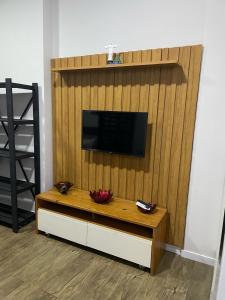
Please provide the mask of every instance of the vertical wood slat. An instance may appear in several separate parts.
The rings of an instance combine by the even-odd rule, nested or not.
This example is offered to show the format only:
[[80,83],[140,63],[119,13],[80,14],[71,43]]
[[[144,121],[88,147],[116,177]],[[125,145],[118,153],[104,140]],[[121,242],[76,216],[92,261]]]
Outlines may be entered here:
[[[98,72],[98,100],[97,109],[100,110],[104,110],[105,108],[105,104],[106,100],[105,95],[106,95],[105,78],[106,75],[104,70]],[[102,152],[98,152],[97,154],[96,152],[96,159],[97,163],[96,168],[96,188],[99,189],[99,188],[103,189],[103,178],[104,174],[103,173],[104,155]],[[99,54],[98,57],[99,65],[104,65],[106,62],[106,55],[104,54]]]
[[[125,70],[122,81],[122,111],[130,111],[131,90],[131,71],[129,70]],[[120,168],[119,169],[119,193],[120,197],[125,198],[126,198],[127,177],[128,161],[128,157],[124,155],[125,156],[120,156],[119,161]],[[124,55],[124,63],[131,63],[132,61],[132,52],[126,52]]]
[[[151,71],[149,79],[149,84],[148,107],[148,121],[149,125],[148,132],[148,141],[147,161],[146,163],[147,165],[144,176],[144,192],[143,197],[146,201],[151,202],[157,202],[151,198],[152,191],[153,171],[154,154],[155,144],[155,139],[156,125],[157,115],[158,99],[159,83],[160,69],[158,68]],[[152,61],[159,61],[161,57],[161,49],[157,49],[152,51]]]
[[[147,142],[150,141],[150,121],[148,117],[147,137],[146,140],[146,153],[144,158],[140,158],[136,172],[135,179],[135,198],[133,199],[143,199],[147,200],[146,195],[145,193],[144,195],[144,174],[146,170],[146,166],[148,165],[149,159],[150,143]],[[148,112],[149,102],[149,93],[150,89],[149,85],[151,74],[151,73],[150,69],[142,69],[140,72],[140,94],[139,111],[142,112]],[[141,61],[144,62],[151,61],[152,57],[152,50],[144,50],[142,51],[141,52]]]
[[[164,115],[162,138],[161,154],[160,161],[160,168],[159,179],[160,183],[158,195],[158,200],[162,207],[167,207],[167,190],[169,175],[169,168],[171,149],[171,140],[173,132],[173,127],[174,109],[176,93],[176,80],[178,80],[178,76],[175,70],[177,68],[174,68],[168,71],[166,80],[167,84],[166,89],[166,96],[164,110],[165,108]],[[169,59],[173,59],[178,57],[179,52],[179,48],[173,48],[169,50]]]
[[[81,75],[82,77],[81,72],[74,74],[75,83],[74,81],[75,89],[75,99],[76,103],[75,106],[76,109],[75,114],[75,118],[74,137],[76,142],[75,161],[75,167],[74,165],[75,171],[75,179],[74,186],[81,189],[82,187],[82,160],[81,139],[81,129],[82,131],[81,124],[81,120],[82,100],[82,96]],[[80,66],[82,65],[81,57],[75,57],[75,66],[79,67]]]
[[[169,242],[182,247],[183,243],[192,147],[202,49],[200,46],[136,51],[121,54],[123,62],[132,62],[173,59],[178,57],[181,67],[145,67],[137,70],[133,69],[94,70],[64,73],[56,73],[52,76],[53,84],[53,97],[54,159],[54,181],[68,179],[75,182],[75,187],[84,189],[105,188],[111,188],[115,195],[133,200],[142,198],[147,201],[152,201],[168,208],[170,212],[170,233]],[[149,118],[148,122],[152,124],[152,131],[148,133],[148,139],[145,158],[133,158],[127,156],[88,152],[81,149],[81,114],[83,109],[90,109],[124,111],[145,111],[149,113]],[[52,67],[75,66],[104,65],[106,61],[106,54],[81,57],[58,59],[52,60]]]
[[[66,72],[62,77],[62,150],[62,176],[63,180],[69,180],[68,167],[68,158],[69,142],[68,131],[69,133],[68,126],[69,128],[68,115],[69,111],[68,106],[68,76],[69,76]],[[67,66],[68,68],[68,59],[66,58],[62,58],[61,61],[61,66],[66,68]]]
[[[98,72],[93,72],[89,75],[91,76],[90,89],[90,109],[93,110],[97,110],[98,106],[98,84],[97,80],[98,76]],[[93,190],[96,189],[96,156],[97,156],[95,152],[90,152],[89,155],[90,155],[89,168],[89,190]],[[91,65],[98,65],[98,55],[92,55],[91,58]]]
[[[57,88],[57,83],[56,85],[57,78],[59,75],[58,73],[54,72],[52,72],[51,75],[51,83],[52,103],[52,115],[55,116],[56,114],[56,106]],[[54,116],[52,119],[52,126],[53,144],[53,162],[56,162],[57,156],[57,151],[55,151],[56,147],[56,120]],[[57,181],[56,175],[57,173],[57,165],[55,164],[53,164],[53,183],[56,183]],[[55,58],[54,60],[53,58],[51,61],[51,68],[55,68],[56,62]]]
[[[82,72],[81,75],[82,95],[81,93],[82,98],[81,99],[82,110],[88,110],[90,106],[90,72]],[[90,155],[89,151],[82,150],[82,177],[81,175],[82,181],[82,189],[87,190],[89,189],[89,161]],[[91,57],[89,56],[83,56],[82,59],[82,66],[89,66],[91,62]],[[81,111],[80,114],[82,113]]]
[[[112,72],[105,72],[105,110],[110,111],[114,110],[113,109],[114,95],[114,72],[112,69]],[[111,189],[111,171],[112,159],[112,155],[110,154],[105,153],[103,159],[103,188],[107,190],[110,189]],[[106,54],[103,58],[103,62],[105,65],[106,59]]]
[[[67,164],[68,170],[68,180],[73,183],[75,182],[76,172],[75,164],[76,150],[76,138],[74,134],[74,127],[72,126],[68,126],[68,160]],[[68,83],[68,124],[72,124],[75,126],[76,122],[75,115],[76,110],[75,93],[75,88],[74,84],[75,80],[75,74],[72,74],[72,76],[68,76],[67,81],[68,79],[67,85]],[[74,57],[70,57],[69,59],[68,57],[68,67],[75,67],[75,59]]]
[[[130,111],[135,112],[139,111],[140,101],[140,84],[141,74],[140,70],[134,70],[136,71],[131,73],[131,79],[130,100]],[[139,158],[134,157],[130,157],[128,160],[127,179],[126,192],[126,196],[125,196],[127,199],[134,200],[135,190],[135,183],[136,171],[138,167]],[[141,61],[141,51],[134,51],[132,54],[132,62],[136,63],[140,63]]]
[[174,244],[182,247],[184,242],[184,235],[186,215],[187,203],[188,197],[189,179],[190,175],[192,152],[193,142],[193,138],[195,125],[195,121],[197,105],[197,101],[199,86],[201,66],[202,52],[202,45],[191,47],[191,52],[189,72],[187,86],[187,94],[185,111],[183,133],[182,145],[181,150],[181,158],[179,176],[179,185],[177,199],[177,208],[174,238],[175,238]]
[[[55,83],[55,99],[52,101],[55,101],[55,105],[52,106],[55,110],[55,122],[54,120],[55,126],[54,141],[53,143],[54,147],[53,151],[55,152],[55,158],[56,160],[54,164],[55,166],[55,172],[56,172],[54,176],[55,180],[55,182],[57,182],[62,179],[63,174],[62,173],[62,165],[63,161],[62,156],[63,151],[62,150],[62,114],[61,116],[62,108],[62,101],[61,96],[62,98],[61,91],[62,89],[61,74],[59,73],[56,74]],[[61,60],[59,59],[55,59],[55,66],[57,67],[61,67]]]
[[[152,193],[152,197],[153,201],[157,203],[160,206],[162,206],[162,202],[161,204],[159,197],[158,199],[159,179],[160,169],[161,153],[162,139],[163,133],[164,111],[166,95],[166,83],[168,75],[169,69],[163,70],[165,69],[161,68],[160,73],[159,93],[158,104],[157,120],[156,125],[155,149],[154,161],[153,166],[153,176]],[[168,59],[168,49],[167,48],[163,49],[162,48],[161,59],[164,60]]]
[[167,186],[167,207],[170,214],[171,221],[170,222],[169,239],[174,242],[173,239],[177,240],[174,235],[175,225],[176,208],[177,198],[177,194],[179,183],[179,175],[181,152],[182,138],[184,118],[185,106],[186,101],[187,85],[185,82],[185,78],[188,78],[189,65],[190,57],[190,47],[184,47],[186,48],[181,48],[179,56],[179,62],[182,68],[178,68],[177,73],[177,77],[176,81],[177,83],[175,104],[174,113],[173,128],[173,132],[171,144],[171,150],[169,172],[169,180]]
[[[157,203],[157,199],[156,199],[152,197],[154,170],[155,151],[156,143],[156,135],[157,125],[158,111],[159,99],[160,83],[160,79],[161,71],[158,67],[158,69],[154,69],[152,72],[152,83],[153,85],[150,89],[150,96],[152,99],[152,105],[150,117],[150,121],[152,125],[151,128],[151,134],[150,165],[149,167],[150,171],[150,179],[149,183],[150,187],[149,186],[150,195],[149,195],[151,202],[156,203]],[[157,49],[152,51],[152,61],[156,61],[161,59],[162,54],[162,50],[161,49]]]
[[[115,70],[114,77],[114,85],[113,92],[114,98],[113,96],[112,110],[115,111],[121,111],[122,109],[122,97],[123,85],[122,87],[123,74],[124,74],[122,70]],[[118,155],[113,155],[111,159],[111,181],[110,185],[111,189],[115,195],[119,195],[119,164],[120,160]],[[120,54],[122,61],[124,61],[124,57],[123,53]]]

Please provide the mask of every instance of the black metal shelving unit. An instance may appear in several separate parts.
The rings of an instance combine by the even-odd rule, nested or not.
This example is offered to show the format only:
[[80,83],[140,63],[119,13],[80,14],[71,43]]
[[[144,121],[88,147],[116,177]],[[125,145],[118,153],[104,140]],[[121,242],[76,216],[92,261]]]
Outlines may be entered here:
[[[26,85],[17,83],[13,83],[11,79],[6,79],[5,82],[0,82],[0,88],[5,89],[7,114],[4,118],[0,117],[0,124],[3,128],[7,138],[7,140],[4,146],[0,148],[0,158],[8,159],[10,164],[10,178],[0,176],[0,191],[9,192],[11,196],[11,205],[0,204],[0,223],[9,226],[11,226],[14,232],[18,232],[19,228],[34,219],[35,214],[18,208],[17,195],[25,191],[29,191],[32,193],[33,197],[40,192],[40,150],[39,127],[39,112],[38,89],[37,83],[33,83],[32,85]],[[16,149],[15,138],[15,134],[19,127],[28,125],[33,125],[34,147],[34,152],[19,151]],[[13,97],[13,88],[32,91],[31,97],[19,118],[14,118]],[[34,158],[35,183],[30,182],[23,165],[23,160],[27,158]],[[33,120],[28,120],[24,118],[32,105],[33,109]],[[25,180],[17,180],[17,167],[20,167]]]

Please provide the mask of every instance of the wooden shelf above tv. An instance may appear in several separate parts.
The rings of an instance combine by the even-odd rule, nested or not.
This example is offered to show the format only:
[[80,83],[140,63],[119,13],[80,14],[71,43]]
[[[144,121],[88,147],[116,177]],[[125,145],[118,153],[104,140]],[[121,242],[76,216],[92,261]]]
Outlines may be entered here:
[[52,71],[55,72],[64,72],[73,71],[92,70],[96,70],[115,69],[134,68],[145,67],[164,66],[171,66],[178,65],[178,60],[164,60],[160,61],[156,61],[141,63],[134,63],[114,64],[110,64],[94,66],[82,66],[76,67],[56,68],[52,68]]

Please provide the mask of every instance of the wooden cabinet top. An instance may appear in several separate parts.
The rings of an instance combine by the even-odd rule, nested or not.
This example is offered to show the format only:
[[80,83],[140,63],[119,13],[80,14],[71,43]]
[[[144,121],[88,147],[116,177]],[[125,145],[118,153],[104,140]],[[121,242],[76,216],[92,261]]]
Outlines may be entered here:
[[145,227],[152,228],[157,228],[164,217],[167,213],[167,209],[157,207],[154,214],[145,214],[139,211],[137,207],[135,202],[128,200],[114,197],[111,202],[104,204],[98,204],[93,201],[89,196],[89,192],[81,190],[76,189],[72,189],[66,194],[62,195],[56,190],[54,189],[47,192],[42,193],[36,196],[36,199],[55,203],[69,207],[93,213],[135,224]]

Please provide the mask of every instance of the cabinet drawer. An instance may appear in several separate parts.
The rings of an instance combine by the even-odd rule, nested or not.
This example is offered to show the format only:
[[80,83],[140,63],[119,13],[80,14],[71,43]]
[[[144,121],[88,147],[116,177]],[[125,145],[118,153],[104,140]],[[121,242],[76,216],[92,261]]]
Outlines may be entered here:
[[87,233],[87,222],[74,218],[70,217],[44,209],[39,208],[38,211],[38,229],[45,232],[77,243],[84,245],[86,245]]
[[147,239],[130,234],[113,229],[106,227],[89,223],[88,222],[87,246],[107,253],[141,265],[150,268],[151,258],[151,251],[152,241]]

